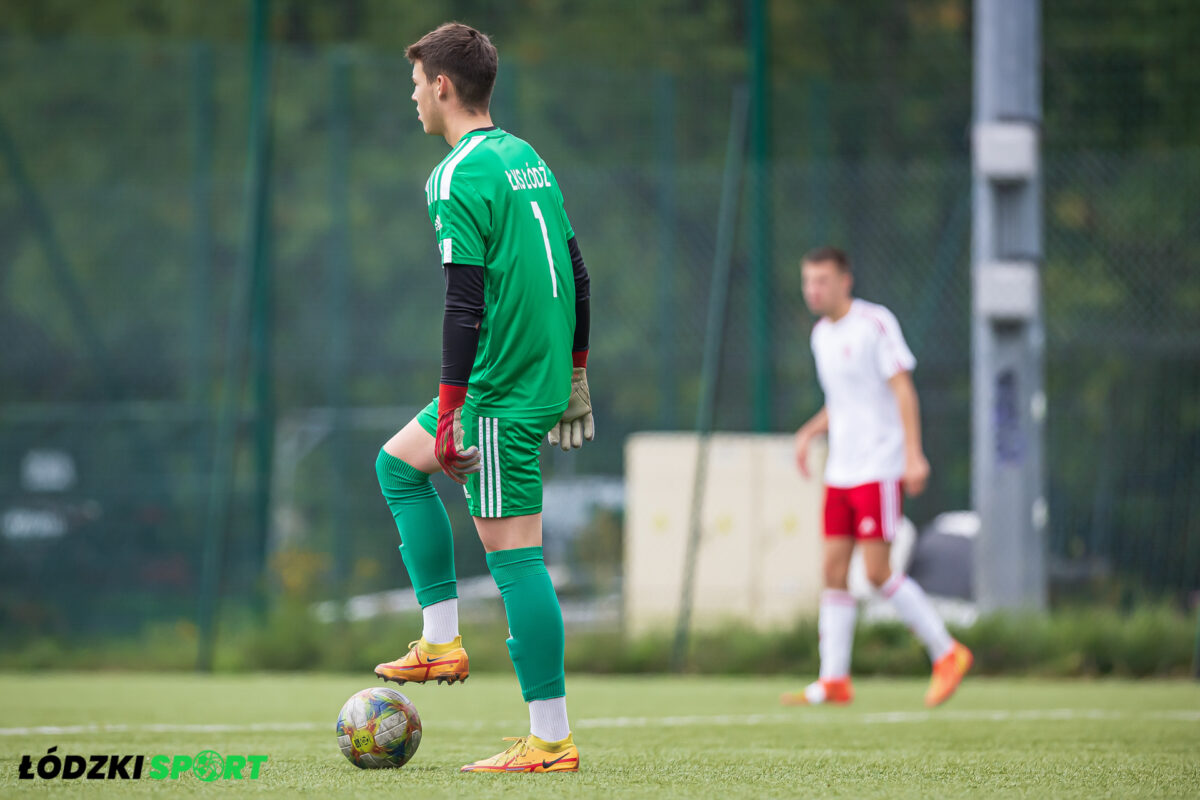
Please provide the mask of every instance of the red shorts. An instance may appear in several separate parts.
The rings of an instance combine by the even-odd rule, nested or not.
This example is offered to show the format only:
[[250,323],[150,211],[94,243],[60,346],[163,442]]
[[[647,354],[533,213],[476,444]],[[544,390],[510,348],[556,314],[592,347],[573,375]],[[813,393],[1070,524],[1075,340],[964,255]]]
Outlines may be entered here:
[[902,498],[899,481],[891,480],[865,484],[849,488],[826,487],[824,517],[825,537],[853,536],[857,539],[881,539],[888,542],[892,541],[902,513]]

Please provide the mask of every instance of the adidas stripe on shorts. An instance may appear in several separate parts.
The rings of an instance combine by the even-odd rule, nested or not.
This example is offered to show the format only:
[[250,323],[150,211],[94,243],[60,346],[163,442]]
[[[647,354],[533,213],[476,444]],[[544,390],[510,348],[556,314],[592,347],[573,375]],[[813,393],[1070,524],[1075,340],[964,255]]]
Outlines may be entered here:
[[[487,518],[509,517],[540,513],[542,509],[542,480],[539,461],[540,448],[548,432],[561,419],[561,411],[530,417],[491,417],[479,415],[468,407],[463,407],[461,417],[464,447],[478,446],[481,453],[481,470],[468,476],[465,491],[471,516]],[[436,436],[438,400],[434,398],[418,416],[418,423],[430,434]]]

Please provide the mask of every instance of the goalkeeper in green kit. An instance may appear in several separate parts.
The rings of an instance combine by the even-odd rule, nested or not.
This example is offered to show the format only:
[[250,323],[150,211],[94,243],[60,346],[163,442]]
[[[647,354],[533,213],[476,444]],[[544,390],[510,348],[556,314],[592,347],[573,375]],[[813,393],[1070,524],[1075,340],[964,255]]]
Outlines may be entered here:
[[553,174],[529,144],[491,124],[489,103],[498,68],[497,52],[487,36],[465,25],[449,22],[408,47],[418,116],[427,134],[444,137],[452,149],[431,174],[424,189],[445,278],[442,367],[438,397],[383,446],[376,463],[378,480],[401,534],[401,553],[423,612],[423,634],[401,659],[376,666],[377,676],[398,682],[456,682],[468,678],[468,659],[459,634],[452,534],[444,508],[429,476],[440,470],[463,485],[490,571],[502,595],[509,627],[508,647],[531,718],[530,732],[498,755],[464,766],[462,771],[541,772],[578,770],[579,757],[570,732],[565,703],[564,632],[560,606],[543,560],[539,450],[543,437],[569,451],[593,437],[593,420],[585,370],[589,335],[589,278]]

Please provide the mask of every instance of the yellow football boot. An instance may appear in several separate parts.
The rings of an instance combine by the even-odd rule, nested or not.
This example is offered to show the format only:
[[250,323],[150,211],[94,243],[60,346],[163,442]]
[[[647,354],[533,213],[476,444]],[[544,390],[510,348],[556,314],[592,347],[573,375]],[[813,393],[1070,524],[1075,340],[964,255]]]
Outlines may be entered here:
[[510,741],[514,743],[504,751],[492,757],[462,766],[460,772],[540,772],[579,771],[579,753],[573,741],[573,735],[569,734],[566,738],[558,742],[548,742],[532,735],[521,737],[506,737],[504,741]]
[[446,644],[430,644],[422,638],[409,644],[409,652],[402,658],[375,666],[375,674],[379,677],[402,685],[408,682],[421,683],[436,679],[439,684],[465,681],[469,675],[469,665],[467,653],[462,646],[461,635]]
[[925,698],[925,706],[932,707],[939,705],[951,697],[973,664],[973,653],[961,643],[954,642],[953,649],[934,663],[931,682]]

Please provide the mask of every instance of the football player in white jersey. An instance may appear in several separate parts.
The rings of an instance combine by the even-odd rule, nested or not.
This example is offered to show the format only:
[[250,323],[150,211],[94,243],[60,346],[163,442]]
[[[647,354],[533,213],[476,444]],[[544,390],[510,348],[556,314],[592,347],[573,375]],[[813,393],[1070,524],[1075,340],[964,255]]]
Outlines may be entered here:
[[952,638],[921,588],[904,574],[892,574],[889,564],[890,544],[901,516],[902,490],[913,497],[924,490],[931,470],[922,448],[918,400],[911,375],[916,363],[895,317],[886,307],[852,297],[853,276],[848,255],[835,247],[822,247],[807,253],[802,262],[803,293],[810,311],[820,317],[812,332],[811,344],[826,404],[796,433],[796,460],[801,473],[808,477],[808,451],[813,437],[828,433],[828,457],[825,474],[823,565],[824,586],[819,611],[820,678],[801,691],[783,695],[784,704],[848,703],[854,698],[849,673],[857,605],[847,588],[847,575],[854,546],[861,547],[867,577],[891,603],[900,617],[924,644],[933,664],[933,677],[924,701],[931,708],[949,699],[974,661],[970,651]]

